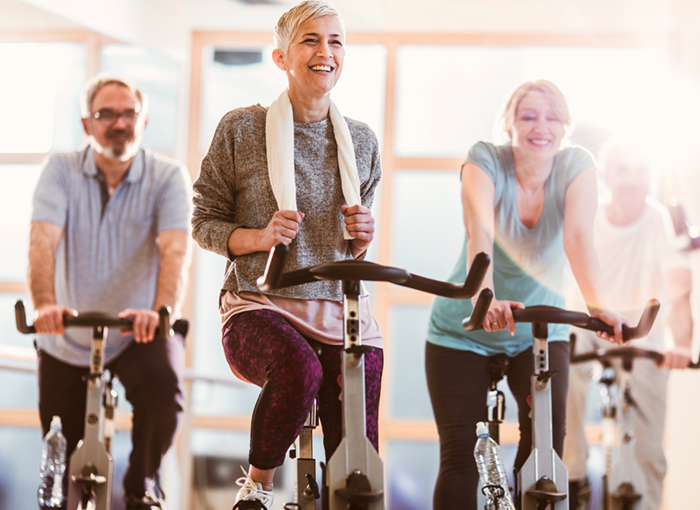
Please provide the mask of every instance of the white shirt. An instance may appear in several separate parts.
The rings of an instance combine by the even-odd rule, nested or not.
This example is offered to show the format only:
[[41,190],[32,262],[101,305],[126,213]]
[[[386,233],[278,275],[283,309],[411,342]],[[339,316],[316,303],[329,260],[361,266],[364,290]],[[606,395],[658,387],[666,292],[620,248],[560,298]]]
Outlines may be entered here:
[[690,269],[690,259],[688,255],[675,248],[673,243],[674,231],[670,216],[666,209],[653,199],[647,198],[646,205],[640,217],[630,224],[622,226],[614,225],[608,220],[607,211],[610,203],[604,203],[599,206],[595,217],[594,242],[601,266],[601,279],[604,294],[603,301],[610,308],[626,317],[632,325],[636,325],[646,303],[652,298],[661,300],[661,308],[650,334],[645,338],[633,341],[632,346],[660,351],[667,350],[663,339],[669,305],[666,283],[666,277],[669,272],[677,268]]

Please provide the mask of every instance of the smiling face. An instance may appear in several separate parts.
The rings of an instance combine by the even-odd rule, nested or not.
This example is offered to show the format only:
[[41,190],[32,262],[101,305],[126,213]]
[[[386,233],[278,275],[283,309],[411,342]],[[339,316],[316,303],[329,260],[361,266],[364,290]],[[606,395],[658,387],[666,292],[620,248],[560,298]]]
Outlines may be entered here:
[[545,161],[553,158],[560,148],[565,132],[564,122],[559,117],[550,100],[541,92],[532,90],[526,93],[522,98],[517,107],[513,124],[508,131],[512,141],[513,148],[518,151],[521,156],[531,161]]
[[[106,158],[121,161],[127,161],[135,155],[139,147],[146,123],[145,115],[138,115],[135,119],[128,114],[141,111],[141,104],[136,94],[126,87],[115,84],[110,84],[101,88],[95,96],[90,107],[91,116],[83,120],[84,131],[89,135],[91,145],[96,152]],[[111,117],[115,113],[119,115],[111,121],[94,117],[95,112],[107,112]]]
[[322,16],[302,23],[292,37],[285,53],[278,49],[273,50],[273,58],[278,67],[287,73],[290,97],[304,97],[312,99],[317,99],[328,95],[338,81],[342,71],[345,53],[342,27],[338,19],[333,16]]

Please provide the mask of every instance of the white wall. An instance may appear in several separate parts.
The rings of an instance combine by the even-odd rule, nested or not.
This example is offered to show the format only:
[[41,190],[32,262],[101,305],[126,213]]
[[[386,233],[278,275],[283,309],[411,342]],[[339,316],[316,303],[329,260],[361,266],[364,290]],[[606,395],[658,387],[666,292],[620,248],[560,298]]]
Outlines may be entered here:
[[154,49],[180,60],[185,60],[188,56],[189,27],[185,20],[185,0],[121,0],[117,1],[101,0],[24,0],[28,4],[65,19],[70,22],[114,38],[126,43],[137,44]]

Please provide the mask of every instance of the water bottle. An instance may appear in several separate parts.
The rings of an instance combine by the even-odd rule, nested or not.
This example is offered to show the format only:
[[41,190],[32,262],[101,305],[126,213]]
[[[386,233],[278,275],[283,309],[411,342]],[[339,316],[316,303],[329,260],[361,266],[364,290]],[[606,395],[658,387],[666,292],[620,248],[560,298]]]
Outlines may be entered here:
[[492,508],[500,510],[516,510],[510,494],[506,472],[498,444],[489,437],[488,426],[483,422],[478,422],[476,432],[478,437],[474,451],[474,455],[484,490],[488,509]]
[[66,467],[66,455],[67,443],[65,438],[62,433],[62,424],[59,416],[53,416],[49,432],[44,437],[40,472],[41,484],[38,490],[38,503],[43,508],[59,508],[64,504],[65,498],[63,491],[63,479]]

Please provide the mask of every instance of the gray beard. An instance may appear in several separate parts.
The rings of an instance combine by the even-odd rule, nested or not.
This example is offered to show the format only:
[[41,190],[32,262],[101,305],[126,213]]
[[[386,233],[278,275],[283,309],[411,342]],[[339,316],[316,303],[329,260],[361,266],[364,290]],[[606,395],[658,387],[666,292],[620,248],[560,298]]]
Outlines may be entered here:
[[97,142],[92,135],[89,139],[92,149],[106,158],[122,162],[128,161],[135,156],[139,149],[142,137],[141,135],[128,144],[114,144],[110,147],[104,147]]

